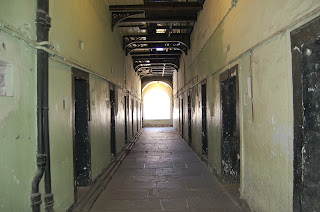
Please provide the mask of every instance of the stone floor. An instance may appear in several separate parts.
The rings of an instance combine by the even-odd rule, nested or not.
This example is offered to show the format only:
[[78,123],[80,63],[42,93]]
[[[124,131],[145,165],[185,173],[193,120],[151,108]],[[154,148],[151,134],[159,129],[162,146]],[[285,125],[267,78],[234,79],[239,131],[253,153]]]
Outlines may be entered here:
[[99,197],[91,209],[92,212],[118,211],[198,211],[202,212],[209,211],[226,212],[241,211],[239,206],[231,195],[226,192],[224,188],[210,172],[173,128],[145,128],[144,131],[130,153],[124,160],[122,164],[118,169],[104,191]]

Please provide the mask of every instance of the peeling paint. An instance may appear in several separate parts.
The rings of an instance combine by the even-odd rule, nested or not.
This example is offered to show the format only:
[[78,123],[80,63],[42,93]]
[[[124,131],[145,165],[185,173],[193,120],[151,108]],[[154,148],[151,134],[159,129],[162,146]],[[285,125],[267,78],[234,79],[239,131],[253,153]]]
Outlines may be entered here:
[[18,180],[16,176],[14,176],[14,180],[16,184],[20,184],[19,178]]
[[301,53],[302,53],[299,47],[295,46],[294,49],[295,50],[296,50]]
[[281,127],[276,126],[275,129],[273,137],[274,138],[274,142],[275,144],[279,144],[279,142],[281,146],[283,151],[286,151],[287,149],[288,136],[287,132],[288,132],[287,128],[285,126],[281,126]]
[[287,137],[287,132],[286,127],[282,126],[284,127],[281,127],[280,141],[282,149],[284,150],[282,151],[286,151],[287,150],[286,148],[287,144],[286,146],[288,135]]
[[271,120],[271,122],[274,126],[276,123],[275,115],[273,113]]
[[280,135],[279,129],[276,125],[274,135],[273,134],[274,139],[274,143],[277,144],[279,143],[279,139]]

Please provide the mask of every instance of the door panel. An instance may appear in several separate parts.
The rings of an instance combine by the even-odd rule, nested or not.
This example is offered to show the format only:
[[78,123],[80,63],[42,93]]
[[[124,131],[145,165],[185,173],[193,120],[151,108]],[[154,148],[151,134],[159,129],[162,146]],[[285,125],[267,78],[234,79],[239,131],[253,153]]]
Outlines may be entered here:
[[191,144],[192,132],[191,117],[192,117],[191,114],[191,97],[189,94],[188,99],[188,141],[190,146]]
[[184,138],[184,101],[185,100],[181,99],[181,130],[182,138]]
[[127,96],[124,96],[124,112],[125,126],[125,144],[129,143],[128,142],[128,138],[127,125],[128,121],[127,120],[127,109],[128,111],[127,104]]
[[320,211],[320,165],[319,167],[320,161],[320,39],[304,44],[302,51],[302,78],[303,112],[303,127],[302,156],[302,186],[301,205],[302,211]]
[[132,126],[132,137],[134,137],[134,101],[132,98],[131,103],[131,126],[132,124],[131,128]]
[[206,84],[204,84],[201,86],[201,90],[202,106],[202,154],[205,156],[209,155],[208,154],[208,146],[207,129],[207,101],[206,88]]
[[137,129],[137,133],[139,130],[139,110],[138,103],[136,100],[136,117]]
[[111,151],[112,157],[115,157],[116,155],[116,138],[115,121],[115,92],[114,90],[110,90],[110,97],[111,115],[111,121],[110,125],[111,131]]
[[[222,120],[222,174],[225,180],[230,182],[234,182],[238,183],[240,179],[240,139],[238,129],[239,129],[238,124],[239,123],[237,119],[238,103],[237,75],[229,76],[221,82],[221,106],[222,114],[221,112]],[[230,70],[227,72],[231,73]]]
[[74,84],[75,92],[75,150],[74,155],[75,153],[76,182],[77,186],[88,186],[91,182],[91,156],[90,152],[89,129],[89,110],[88,103],[89,105],[88,96],[88,83],[86,80],[75,78]]

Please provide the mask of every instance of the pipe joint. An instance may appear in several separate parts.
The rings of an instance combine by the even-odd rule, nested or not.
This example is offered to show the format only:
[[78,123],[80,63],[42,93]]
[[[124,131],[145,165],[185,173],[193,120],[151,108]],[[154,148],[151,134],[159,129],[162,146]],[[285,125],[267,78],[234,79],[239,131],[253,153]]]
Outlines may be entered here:
[[37,166],[40,167],[45,167],[47,163],[47,158],[46,160],[47,156],[46,154],[37,154],[36,158],[37,160]]
[[45,111],[49,111],[49,107],[44,106],[43,108],[42,106],[42,110]]
[[38,207],[40,206],[42,202],[41,197],[41,193],[32,193],[31,196],[31,206],[34,207]]
[[51,17],[48,15],[46,15],[45,20],[45,24],[46,22],[45,27],[48,31],[51,27]]
[[50,194],[45,194],[44,197],[45,204],[45,208],[52,208],[54,204],[54,196],[51,192]]
[[46,25],[46,21],[47,21],[46,19],[47,15],[45,11],[41,10],[38,9],[36,12],[36,24]]

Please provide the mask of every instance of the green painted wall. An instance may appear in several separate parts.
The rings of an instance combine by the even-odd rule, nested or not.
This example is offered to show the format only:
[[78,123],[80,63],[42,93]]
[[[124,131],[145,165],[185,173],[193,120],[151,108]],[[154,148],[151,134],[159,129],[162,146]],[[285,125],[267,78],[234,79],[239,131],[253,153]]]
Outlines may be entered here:
[[70,67],[60,64],[50,62],[49,83],[49,124],[51,156],[52,187],[55,200],[55,208],[65,212],[68,209],[73,201],[73,157],[72,112],[72,77]]
[[[239,89],[241,162],[240,197],[246,201],[254,211],[292,211],[293,185],[293,99],[291,53],[290,32],[310,20],[320,15],[320,2],[313,0],[301,1],[295,0],[275,1],[243,1],[239,0],[236,6],[232,8],[230,1],[214,0],[205,2],[204,9],[200,13],[191,36],[191,50],[188,55],[183,57],[184,65],[174,77],[174,126],[179,129],[178,110],[178,97],[186,100],[188,91],[192,93],[192,147],[200,156],[201,150],[201,83],[202,79],[207,79],[207,115],[209,152],[208,157],[208,166],[219,175],[221,174],[221,130],[220,89],[219,74],[237,64],[239,65]],[[252,69],[253,111],[251,101],[248,97],[248,84],[247,79],[251,74]],[[184,137],[187,141],[187,126],[184,130]],[[183,108],[187,109],[187,100]],[[183,119],[187,120],[187,114]]]
[[[116,27],[113,33],[111,30],[111,15],[108,11],[108,5],[102,0],[90,1],[92,0],[83,1],[80,5],[76,0],[68,1],[58,0],[56,1],[50,1],[50,15],[52,19],[52,27],[50,31],[50,41],[55,45],[55,50],[67,57],[79,62],[99,74],[110,79],[119,85],[124,86],[124,53],[122,50],[122,37]],[[79,48],[79,41],[83,41],[83,49]]]
[[[30,203],[31,181],[36,170],[36,165],[35,161],[37,136],[36,132],[36,63],[35,50],[31,48],[23,41],[19,40],[0,30],[0,65],[11,65],[9,72],[13,75],[13,81],[8,85],[13,87],[13,96],[0,96],[0,166],[1,170],[0,179],[0,211],[24,211],[30,207]],[[35,29],[34,22],[34,1],[26,1],[22,2],[18,0],[0,0],[0,21],[5,22],[19,29],[24,34],[33,38]]]
[[[84,2],[55,0],[50,2],[50,15],[52,19],[52,27],[50,31],[49,39],[58,55],[78,63],[100,76],[90,74],[89,78],[90,88],[90,97],[91,119],[89,123],[90,131],[92,170],[93,181],[110,162],[110,108],[109,91],[112,80],[116,92],[118,103],[116,110],[116,127],[117,149],[118,153],[124,146],[124,96],[129,92],[131,97],[140,103],[141,95],[140,79],[133,71],[131,59],[125,56],[122,47],[122,37],[118,30],[111,31],[111,15],[108,10],[108,5],[102,0],[88,0]],[[36,111],[36,51],[21,40],[0,30],[0,65],[10,65],[13,78],[13,96],[0,96],[0,145],[0,165],[1,169],[0,182],[0,211],[30,211],[30,203],[31,182],[36,170],[36,164],[35,160],[37,140]],[[49,59],[49,119],[51,158],[52,188],[55,199],[55,211],[66,211],[73,203],[74,198],[73,173],[73,142],[72,97],[73,93],[72,88],[73,77],[70,65],[57,62],[57,57]],[[21,34],[30,39],[35,40],[35,15],[36,1],[0,0],[0,20],[21,31]],[[138,132],[136,125],[138,116],[135,105],[134,120],[129,119],[128,128],[128,135],[131,135],[131,122],[135,123],[134,133]],[[43,194],[43,181],[40,186]],[[128,117],[132,117],[129,112]]]
[[[130,58],[125,56],[122,47],[122,37],[116,27],[112,33],[110,24],[111,15],[108,10],[108,6],[103,0],[89,1],[85,1],[80,4],[75,0],[66,2],[61,0],[50,1],[50,15],[52,19],[52,27],[50,31],[50,41],[54,46],[55,51],[67,58],[77,62],[86,67],[90,70],[113,82],[112,83],[98,76],[92,75],[89,76],[90,97],[90,111],[91,119],[89,122],[89,130],[91,146],[91,161],[92,181],[107,167],[111,160],[110,149],[110,85],[115,91],[117,104],[116,109],[116,142],[117,152],[120,152],[124,145],[124,96],[127,92],[122,88],[127,88],[130,93],[141,99],[140,88],[140,79],[134,72],[130,63]],[[73,157],[72,116],[59,113],[52,123],[50,123],[51,129],[50,134],[53,138],[58,139],[59,135],[65,133],[69,136],[64,136],[63,142],[56,141],[56,149],[52,149],[52,152],[61,149],[65,149],[64,152],[54,153],[60,156],[60,162],[69,166],[60,166],[56,165],[52,168],[55,174],[67,173],[64,177],[66,184],[57,184],[61,181],[58,176],[54,188],[54,193],[56,197],[56,210],[68,208],[73,202]],[[57,77],[52,78],[51,90],[58,96],[57,102],[60,107],[64,99],[71,105],[72,85],[71,70],[70,66],[60,65],[57,62],[50,60],[50,73]],[[82,42],[83,48],[81,48],[79,42]],[[54,67],[60,66],[59,71]],[[136,124],[136,114],[134,121]],[[50,101],[54,97],[50,97]]]

